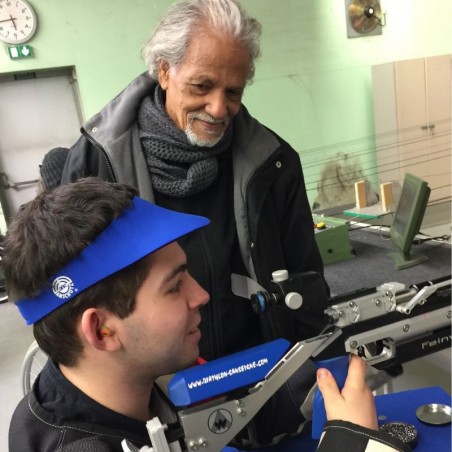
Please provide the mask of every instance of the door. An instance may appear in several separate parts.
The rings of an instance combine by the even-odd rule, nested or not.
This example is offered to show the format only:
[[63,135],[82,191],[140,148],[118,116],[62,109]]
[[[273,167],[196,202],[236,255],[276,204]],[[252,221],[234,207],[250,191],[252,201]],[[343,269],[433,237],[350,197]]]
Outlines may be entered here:
[[450,55],[443,56],[431,57],[426,59],[426,88],[428,103],[428,123],[423,125],[423,129],[427,128],[428,137],[429,159],[428,165],[429,183],[432,189],[431,199],[436,200],[450,200],[452,179],[451,175],[452,165],[451,152],[452,154],[451,119],[452,109],[451,96],[451,66],[452,60]]
[[451,55],[443,55],[419,59],[401,61],[379,65],[372,67],[374,103],[374,116],[376,136],[378,169],[381,182],[392,181],[402,181],[406,172],[412,173],[427,181],[432,191],[428,203],[450,201],[451,188]]
[[[45,154],[51,149],[57,147],[70,147],[78,137],[82,119],[77,87],[73,67],[54,70],[49,70],[12,74],[0,74],[0,197],[4,217],[6,221],[17,211],[20,205],[30,200],[36,195],[39,188],[39,166]],[[4,232],[4,225],[0,225],[1,232]]]

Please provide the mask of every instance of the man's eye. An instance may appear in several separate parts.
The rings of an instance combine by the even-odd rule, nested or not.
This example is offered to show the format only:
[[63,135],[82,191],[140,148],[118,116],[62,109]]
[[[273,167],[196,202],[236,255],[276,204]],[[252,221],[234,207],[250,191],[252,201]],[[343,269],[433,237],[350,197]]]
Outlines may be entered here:
[[192,86],[194,90],[198,91],[199,92],[205,92],[209,90],[209,85],[205,84],[193,84]]
[[231,100],[236,101],[240,101],[242,97],[243,93],[242,91],[230,90],[228,92],[228,96]]
[[182,283],[182,282],[180,279],[176,284],[169,289],[169,293],[178,293],[180,290]]

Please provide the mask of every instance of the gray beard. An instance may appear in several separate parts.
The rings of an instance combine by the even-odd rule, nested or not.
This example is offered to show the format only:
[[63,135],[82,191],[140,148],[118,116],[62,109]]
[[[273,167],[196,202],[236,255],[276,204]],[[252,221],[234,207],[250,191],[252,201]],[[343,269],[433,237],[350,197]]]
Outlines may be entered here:
[[188,140],[191,145],[199,146],[204,147],[212,147],[216,145],[223,137],[224,133],[222,134],[216,138],[211,140],[202,139],[197,136],[189,125],[185,128],[185,133]]

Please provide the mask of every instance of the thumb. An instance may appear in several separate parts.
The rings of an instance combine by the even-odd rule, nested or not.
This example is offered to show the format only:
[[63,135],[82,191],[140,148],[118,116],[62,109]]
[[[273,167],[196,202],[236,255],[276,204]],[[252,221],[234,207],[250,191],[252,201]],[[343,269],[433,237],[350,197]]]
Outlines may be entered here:
[[317,381],[318,387],[321,392],[325,402],[333,403],[334,399],[341,398],[340,392],[336,382],[333,376],[330,371],[324,368],[317,369]]

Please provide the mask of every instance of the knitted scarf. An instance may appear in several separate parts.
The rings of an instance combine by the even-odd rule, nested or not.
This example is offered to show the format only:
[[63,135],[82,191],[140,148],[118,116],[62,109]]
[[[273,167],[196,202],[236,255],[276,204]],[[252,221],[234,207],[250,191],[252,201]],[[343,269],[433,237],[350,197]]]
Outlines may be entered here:
[[203,147],[190,144],[184,131],[180,130],[166,113],[164,101],[164,93],[158,84],[151,96],[144,98],[139,108],[138,115],[138,125],[140,139],[148,165],[154,190],[160,193],[175,197],[185,197],[202,191],[206,188],[216,179],[218,171],[217,155],[229,149],[232,141],[232,122],[221,139],[214,147]]

